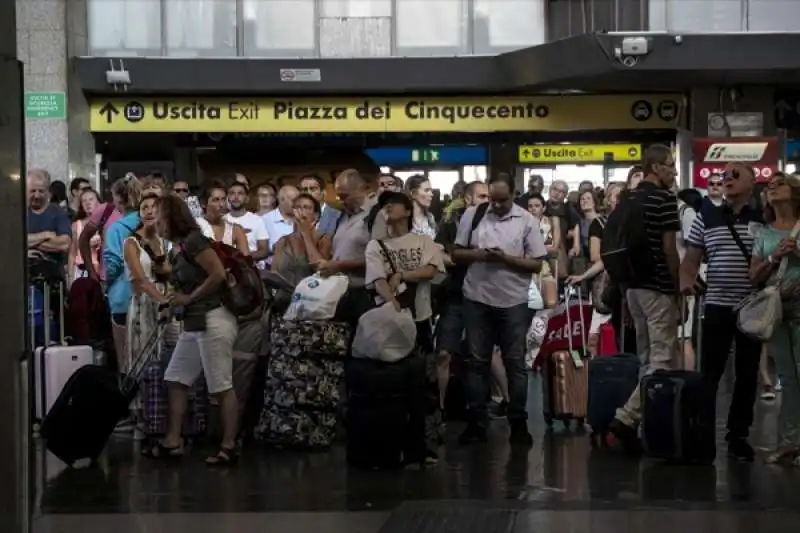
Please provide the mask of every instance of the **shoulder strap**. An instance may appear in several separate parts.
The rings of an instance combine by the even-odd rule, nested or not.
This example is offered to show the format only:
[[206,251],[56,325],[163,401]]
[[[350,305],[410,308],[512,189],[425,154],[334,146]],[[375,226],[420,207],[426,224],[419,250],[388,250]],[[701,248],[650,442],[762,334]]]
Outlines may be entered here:
[[133,237],[139,246],[149,257],[155,264],[159,261],[159,257],[154,251],[149,244],[145,242],[139,234],[134,231],[131,236]]
[[371,234],[377,217],[379,214],[381,207],[377,203],[371,207],[367,215],[366,219],[366,223],[367,231]]
[[601,229],[602,230],[604,229],[607,221],[607,216],[600,216],[596,218]]
[[472,236],[475,230],[487,212],[489,206],[489,202],[478,205],[476,209],[475,213],[472,220],[467,243],[468,247],[472,247]]
[[751,253],[747,249],[742,240],[739,234],[736,230],[734,226],[734,220],[731,212],[725,207],[725,211],[723,215],[726,225],[730,233],[736,244],[739,248],[741,252],[748,264],[750,263],[751,259]]
[[113,202],[109,202],[104,209],[103,213],[100,220],[99,229],[102,232],[106,224],[113,213],[115,207]]
[[399,273],[389,251],[383,240],[377,240],[378,245],[379,245],[386,257],[389,263],[392,274]]

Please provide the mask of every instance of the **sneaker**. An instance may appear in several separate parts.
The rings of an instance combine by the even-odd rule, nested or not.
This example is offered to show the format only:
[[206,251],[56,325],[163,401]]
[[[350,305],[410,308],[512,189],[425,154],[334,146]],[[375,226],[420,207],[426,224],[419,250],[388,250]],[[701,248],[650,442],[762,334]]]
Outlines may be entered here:
[[515,420],[510,423],[509,443],[514,444],[529,446],[533,445],[533,438],[529,432],[527,426],[527,422],[524,420]]
[[743,438],[729,436],[726,440],[728,441],[728,456],[733,459],[747,462],[751,462],[754,460],[755,452],[751,445]]
[[632,455],[639,455],[642,451],[642,447],[636,429],[626,424],[615,418],[608,426],[608,430],[620,444],[625,451]]
[[772,401],[776,399],[776,395],[775,388],[771,385],[763,385],[763,391],[760,398],[764,401]]
[[504,400],[499,403],[493,403],[489,408],[489,415],[491,419],[503,419],[507,417],[508,409],[508,402]]
[[133,418],[127,418],[119,422],[115,428],[114,433],[120,435],[129,435],[133,433],[135,425]]
[[469,423],[459,437],[459,444],[464,445],[468,445],[478,443],[484,443],[488,441],[488,437],[485,428],[475,423]]

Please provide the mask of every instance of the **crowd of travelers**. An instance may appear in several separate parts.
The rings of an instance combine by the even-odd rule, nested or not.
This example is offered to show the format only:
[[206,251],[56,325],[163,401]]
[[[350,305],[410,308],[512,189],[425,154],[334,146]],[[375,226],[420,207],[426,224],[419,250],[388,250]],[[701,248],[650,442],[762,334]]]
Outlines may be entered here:
[[[587,181],[571,192],[564,180],[553,181],[544,197],[544,179],[533,175],[525,191],[517,191],[513,177],[499,172],[484,182],[458,183],[442,205],[435,206],[433,186],[423,174],[403,180],[391,174],[380,175],[375,185],[355,169],[341,171],[333,178],[337,207],[326,201],[326,180],[316,175],[303,176],[295,185],[252,184],[241,173],[208,184],[195,196],[181,179],[170,183],[161,174],[127,175],[111,184],[109,202],[83,178],[74,179],[67,188],[40,168],[28,171],[28,256],[31,267],[48,280],[61,280],[68,290],[85,279],[102,288],[108,307],[109,363],[123,375],[130,370],[165,315],[170,325],[159,345],[161,401],[164,421],[156,432],[148,420],[150,392],[137,400],[116,430],[144,440],[142,454],[152,459],[176,459],[187,453],[187,423],[203,401],[216,408],[220,420],[219,445],[206,460],[209,465],[235,464],[242,434],[301,433],[281,442],[329,442],[320,436],[323,417],[294,410],[301,393],[271,390],[284,367],[269,366],[261,386],[238,388],[237,361],[245,333],[258,328],[258,338],[246,350],[292,365],[277,355],[301,335],[277,317],[292,306],[305,279],[347,276],[338,310],[347,306],[349,327],[334,335],[329,324],[305,342],[351,343],[362,314],[379,302],[413,313],[415,351],[423,367],[424,423],[412,460],[433,465],[443,442],[443,423],[461,409],[467,423],[458,440],[463,445],[486,441],[490,418],[507,418],[511,444],[531,445],[527,409],[530,371],[526,333],[537,310],[556,308],[568,287],[577,287],[594,306],[584,357],[591,357],[600,327],[611,324],[625,352],[639,355],[645,375],[664,370],[699,368],[709,392],[700,415],[714,419],[716,390],[732,352],[736,378],[727,424],[728,455],[750,461],[755,455],[748,438],[761,379],[762,398],[773,401],[782,388],[778,447],[767,460],[800,463],[800,347],[797,334],[800,293],[800,256],[796,251],[796,226],[800,217],[800,178],[779,172],[759,191],[751,167],[736,163],[710,178],[707,197],[692,189],[676,191],[675,157],[668,147],[656,145],[645,150],[642,163],[631,168],[626,181],[599,187]],[[619,205],[639,201],[650,267],[634,283],[618,284],[607,275],[603,255],[606,224]],[[227,273],[214,245],[220,242],[250,258],[265,280],[270,302],[255,316],[238,316],[225,305]],[[737,306],[760,286],[774,282],[778,274],[784,312],[773,336],[763,344],[737,329]],[[609,430],[627,451],[639,451],[642,398],[637,388],[617,411]],[[253,422],[241,413],[254,396],[259,404]],[[326,394],[350,398],[342,388],[349,377],[335,383]],[[773,383],[769,375],[767,353],[781,379]],[[540,294],[541,304],[531,305],[531,287]],[[347,401],[343,400],[335,418],[347,415]]]

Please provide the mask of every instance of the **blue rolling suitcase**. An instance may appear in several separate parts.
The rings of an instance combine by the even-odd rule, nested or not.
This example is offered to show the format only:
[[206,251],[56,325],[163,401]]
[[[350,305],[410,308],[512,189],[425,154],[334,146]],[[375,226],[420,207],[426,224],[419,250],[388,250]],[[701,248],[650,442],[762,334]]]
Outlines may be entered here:
[[[656,372],[644,377],[641,382],[642,415],[641,432],[643,446],[648,456],[682,464],[711,464],[716,457],[715,438],[715,421],[712,410],[707,409],[708,402],[716,401],[701,373],[693,370],[670,370]],[[702,314],[703,305],[702,300],[699,305],[695,327],[697,333],[698,347],[702,346]],[[701,350],[697,350],[696,365],[700,366]]]

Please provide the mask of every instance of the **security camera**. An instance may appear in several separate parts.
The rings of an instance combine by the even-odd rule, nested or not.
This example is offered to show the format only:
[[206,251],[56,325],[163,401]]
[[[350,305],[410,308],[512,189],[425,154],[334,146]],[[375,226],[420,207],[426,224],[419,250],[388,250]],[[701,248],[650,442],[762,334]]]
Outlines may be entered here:
[[624,55],[621,48],[618,47],[614,49],[614,55],[616,60],[623,65],[629,68],[633,68],[637,65],[639,60],[637,56]]
[[621,51],[623,56],[638,56],[647,55],[649,52],[649,43],[646,37],[639,36],[623,38],[621,45]]
[[622,64],[627,67],[630,68],[635,67],[638,63],[638,57],[632,56],[625,56],[622,60]]
[[109,85],[130,85],[131,81],[130,72],[126,70],[107,70],[106,73],[106,80]]

